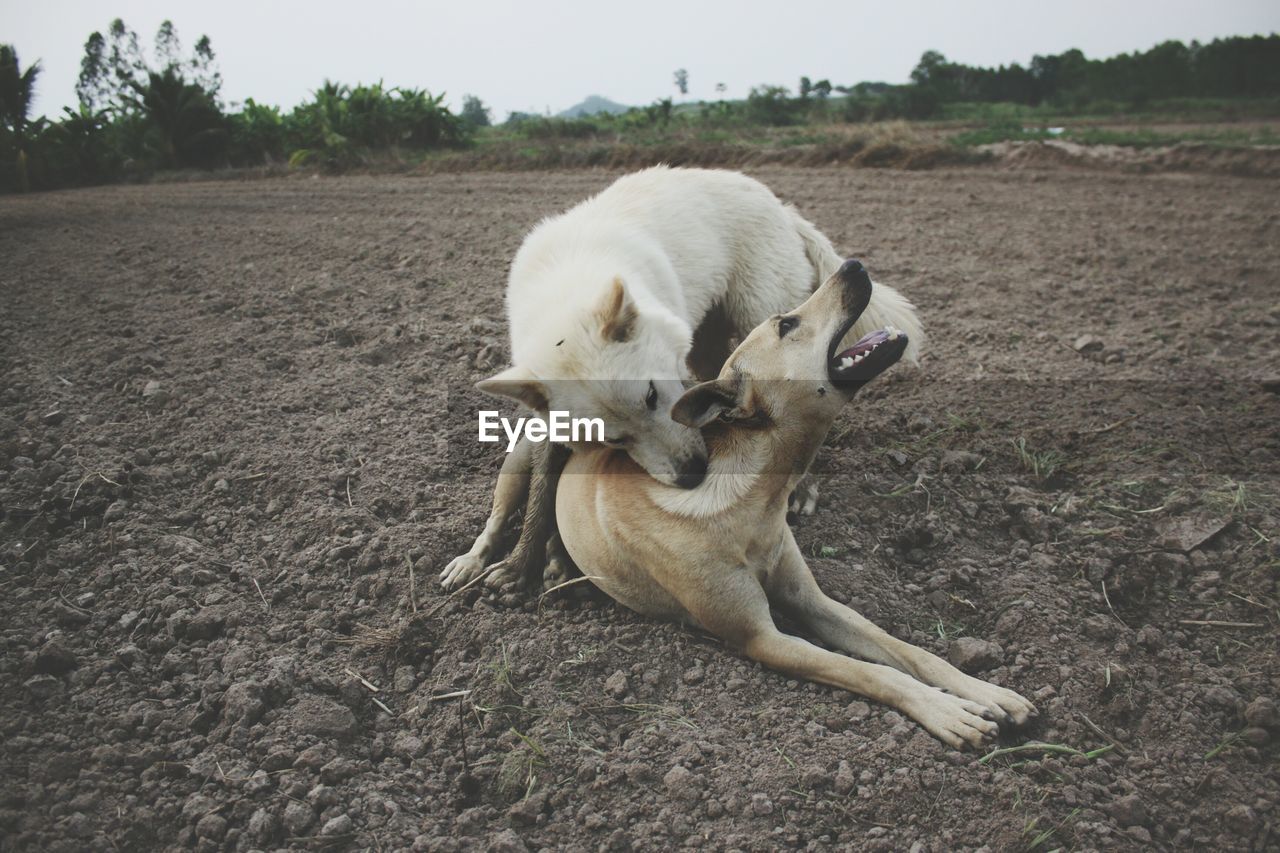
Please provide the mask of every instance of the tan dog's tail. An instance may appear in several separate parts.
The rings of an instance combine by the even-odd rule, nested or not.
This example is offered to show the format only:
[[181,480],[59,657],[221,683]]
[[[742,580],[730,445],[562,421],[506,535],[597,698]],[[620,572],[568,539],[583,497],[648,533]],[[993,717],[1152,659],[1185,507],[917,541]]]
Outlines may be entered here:
[[[869,305],[856,322],[846,340],[855,340],[870,332],[891,326],[907,333],[909,343],[902,358],[916,365],[925,339],[924,329],[913,304],[892,287],[875,282]],[[806,256],[815,272],[814,289],[829,278],[845,260],[835,250],[829,239],[788,204],[797,234],[801,239]]]

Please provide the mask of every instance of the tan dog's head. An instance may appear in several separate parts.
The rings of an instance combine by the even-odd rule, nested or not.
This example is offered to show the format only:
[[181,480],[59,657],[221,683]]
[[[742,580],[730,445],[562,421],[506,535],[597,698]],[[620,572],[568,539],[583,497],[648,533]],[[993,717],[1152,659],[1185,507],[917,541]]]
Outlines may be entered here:
[[892,328],[872,332],[845,349],[842,341],[869,303],[873,284],[860,261],[848,260],[795,311],[766,320],[746,337],[726,363],[719,377],[688,390],[672,409],[673,420],[699,429],[717,421],[747,429],[773,429],[785,423],[821,440],[843,405],[862,387],[900,359],[908,344],[906,333]]

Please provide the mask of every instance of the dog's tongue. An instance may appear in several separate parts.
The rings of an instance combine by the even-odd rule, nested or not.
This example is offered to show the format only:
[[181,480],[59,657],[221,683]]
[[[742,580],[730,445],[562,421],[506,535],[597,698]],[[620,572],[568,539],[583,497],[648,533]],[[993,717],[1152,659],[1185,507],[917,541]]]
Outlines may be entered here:
[[886,330],[876,330],[866,335],[856,342],[853,346],[837,355],[835,359],[852,358],[864,355],[883,343],[890,340],[890,332]]

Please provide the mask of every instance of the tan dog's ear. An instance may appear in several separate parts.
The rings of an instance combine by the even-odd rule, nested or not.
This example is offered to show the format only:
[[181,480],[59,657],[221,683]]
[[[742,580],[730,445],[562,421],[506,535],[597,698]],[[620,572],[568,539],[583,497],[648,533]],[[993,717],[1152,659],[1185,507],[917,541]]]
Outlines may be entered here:
[[617,342],[624,342],[630,338],[635,324],[638,318],[638,312],[620,277],[615,277],[607,293],[598,310],[601,336],[606,340]]
[[688,390],[674,405],[671,411],[671,417],[676,422],[692,428],[701,428],[726,412],[731,411],[737,406],[738,387],[736,381],[725,379],[717,379],[699,384]]
[[508,398],[518,401],[536,412],[545,413],[549,410],[549,400],[546,387],[533,373],[523,367],[513,366],[489,378],[477,382],[475,388],[487,394]]

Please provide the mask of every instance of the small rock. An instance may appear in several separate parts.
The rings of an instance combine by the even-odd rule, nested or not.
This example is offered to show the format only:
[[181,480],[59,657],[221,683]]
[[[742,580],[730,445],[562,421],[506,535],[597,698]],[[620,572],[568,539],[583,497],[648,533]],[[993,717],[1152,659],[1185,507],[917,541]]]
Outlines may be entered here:
[[847,761],[841,760],[839,763],[838,769],[834,779],[833,785],[835,792],[843,796],[848,794],[855,789],[857,782],[851,766]]
[[393,676],[393,687],[396,692],[407,694],[412,692],[416,686],[417,682],[417,676],[413,667],[405,665],[397,667]]
[[78,666],[78,659],[76,655],[55,639],[49,641],[37,652],[35,660],[35,672],[54,675],[61,675],[74,669]]
[[49,699],[59,694],[65,689],[61,680],[51,675],[45,674],[39,674],[33,676],[24,682],[24,686],[34,699],[42,701]]
[[1136,638],[1138,645],[1150,651],[1157,651],[1163,647],[1164,643],[1164,638],[1162,632],[1153,626],[1148,625],[1140,629]]
[[320,771],[321,780],[328,785],[336,785],[356,775],[360,766],[354,761],[348,758],[338,757],[323,766]]
[[629,690],[629,682],[625,674],[621,670],[617,670],[605,681],[604,688],[605,692],[617,699],[623,698]]
[[151,408],[161,408],[169,401],[170,395],[169,393],[158,380],[149,380],[144,387],[142,393],[142,397],[146,405]]
[[1145,825],[1148,820],[1147,810],[1137,794],[1132,794],[1118,798],[1111,803],[1103,805],[1103,810],[1107,811],[1120,827],[1140,826]]
[[195,828],[198,837],[211,839],[219,842],[226,834],[228,826],[226,819],[217,814],[207,814],[198,821]]
[[676,798],[692,802],[699,801],[704,786],[700,777],[683,766],[677,765],[669,770],[663,778],[664,785],[670,794]]
[[497,833],[490,838],[487,848],[488,853],[528,853],[528,848],[523,841],[513,829],[508,828]]
[[1248,704],[1244,712],[1244,716],[1249,725],[1269,729],[1275,729],[1280,728],[1280,712],[1274,700],[1268,697],[1257,697]]
[[508,817],[519,824],[534,825],[547,806],[547,795],[543,793],[536,793],[512,805],[507,811]]
[[1102,350],[1104,346],[1103,340],[1091,334],[1084,334],[1076,338],[1071,347],[1079,353],[1085,353],[1096,352]]
[[765,793],[753,793],[750,798],[749,809],[750,813],[759,816],[763,816],[771,814],[774,809],[774,805]]
[[412,760],[423,755],[426,749],[425,741],[409,732],[401,732],[395,738],[391,746],[391,753],[405,760]]
[[320,836],[341,836],[351,834],[354,828],[354,824],[351,818],[345,814],[341,814],[327,821],[320,830]]
[[272,783],[270,774],[265,770],[258,768],[244,783],[244,789],[246,793],[253,795],[266,790],[271,787]]
[[1125,831],[1126,835],[1143,845],[1149,845],[1152,840],[1151,834],[1145,827],[1139,826],[1130,826]]
[[117,659],[122,664],[127,667],[132,665],[141,656],[142,652],[138,646],[132,643],[128,643],[116,650],[115,655]]
[[253,680],[234,684],[226,690],[223,700],[223,718],[230,723],[246,726],[251,726],[261,718],[266,709],[262,686]]
[[292,801],[286,806],[283,816],[283,822],[287,831],[293,836],[300,836],[309,828],[315,818],[311,806],[300,802]]
[[699,664],[684,671],[682,675],[682,680],[685,684],[694,685],[702,682],[705,676],[705,669]]
[[205,641],[213,639],[222,634],[226,623],[225,613],[219,608],[208,607],[198,611],[185,625],[185,637],[190,640],[199,641]]
[[1258,747],[1264,746],[1270,739],[1270,734],[1267,729],[1260,727],[1247,727],[1242,731],[1241,736],[1246,742],[1253,746]]
[[1222,519],[1210,516],[1197,516],[1166,519],[1156,526],[1156,547],[1185,553],[1192,552],[1222,532],[1230,524],[1231,518]]
[[121,499],[113,502],[104,510],[103,519],[103,523],[111,523],[120,519],[126,515],[129,506],[128,501]]
[[964,672],[969,673],[981,672],[1001,665],[1004,653],[1002,647],[993,642],[971,637],[962,637],[952,642],[948,654],[951,663]]
[[274,815],[264,809],[257,809],[250,818],[247,825],[247,833],[250,839],[260,842],[266,842],[273,838],[279,830],[280,822]]
[[1237,804],[1229,809],[1223,816],[1224,822],[1230,829],[1242,836],[1248,837],[1253,835],[1257,828],[1258,822],[1258,815],[1254,809],[1244,804]]
[[356,728],[356,718],[350,709],[332,700],[317,696],[304,696],[292,707],[287,710],[286,715],[290,720],[295,730],[322,737],[335,737],[344,738],[353,734]]
[[54,426],[61,424],[65,419],[65,413],[60,410],[54,410],[43,415],[41,420],[45,425]]

